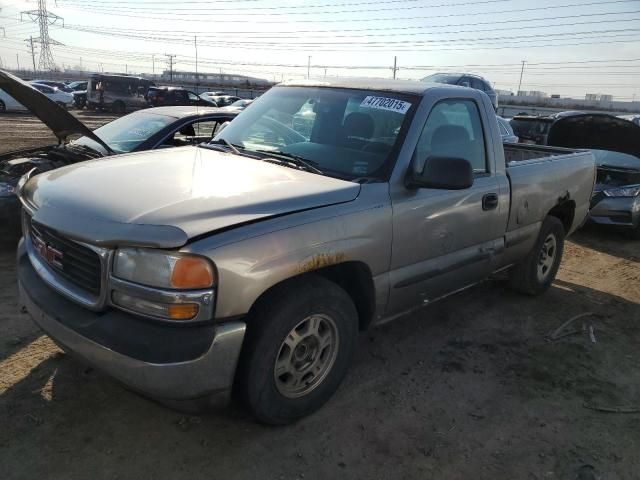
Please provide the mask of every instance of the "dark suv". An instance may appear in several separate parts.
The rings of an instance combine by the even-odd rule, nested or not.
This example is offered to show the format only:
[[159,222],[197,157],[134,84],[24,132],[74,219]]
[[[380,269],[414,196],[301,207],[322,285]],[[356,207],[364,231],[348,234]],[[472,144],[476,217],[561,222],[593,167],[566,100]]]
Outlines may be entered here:
[[460,73],[436,73],[422,79],[421,81],[463,86],[468,87],[485,92],[489,97],[495,110],[497,111],[498,105],[498,97],[489,81],[477,75]]
[[193,92],[180,87],[150,87],[147,93],[146,98],[148,105],[152,107],[165,106],[174,106],[178,105],[193,106],[202,106],[213,107],[218,106],[213,102],[209,101],[199,96]]

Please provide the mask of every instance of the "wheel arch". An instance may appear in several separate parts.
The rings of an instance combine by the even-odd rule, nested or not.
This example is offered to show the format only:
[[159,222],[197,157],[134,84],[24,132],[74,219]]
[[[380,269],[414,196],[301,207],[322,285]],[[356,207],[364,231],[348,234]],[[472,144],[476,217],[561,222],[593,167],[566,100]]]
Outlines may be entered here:
[[253,313],[257,310],[262,303],[269,300],[270,294],[297,284],[314,275],[322,277],[341,287],[349,296],[355,305],[358,316],[358,322],[360,330],[365,330],[373,319],[375,312],[375,290],[372,273],[368,265],[361,261],[345,261],[339,263],[323,266],[289,277],[274,284],[261,293],[252,305],[247,316],[250,319],[254,317]]
[[562,222],[565,231],[565,235],[568,235],[572,230],[575,218],[576,204],[574,200],[565,199],[567,200],[561,201],[548,212],[546,216],[551,216],[556,218]]

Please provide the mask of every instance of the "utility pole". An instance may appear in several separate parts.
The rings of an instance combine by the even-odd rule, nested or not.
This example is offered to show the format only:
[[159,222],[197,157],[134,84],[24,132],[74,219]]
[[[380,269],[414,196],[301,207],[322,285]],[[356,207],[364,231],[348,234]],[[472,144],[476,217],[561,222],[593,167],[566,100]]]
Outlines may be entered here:
[[125,75],[128,75],[128,66],[129,65],[125,64]]
[[30,52],[32,57],[34,73],[36,72],[36,68],[35,53],[33,37],[31,35],[29,39],[30,45]]
[[196,94],[199,94],[198,89],[199,85],[198,68],[198,55],[197,40],[197,36],[194,36],[195,57],[195,66]]
[[307,79],[311,78],[310,77],[310,68],[311,56],[308,56],[308,62],[307,75]]
[[324,67],[324,78],[326,78],[327,74],[327,67]]
[[522,65],[520,77],[518,88],[516,93],[517,95],[520,91],[521,86],[522,82],[524,67],[526,62],[524,59],[522,62]]
[[16,54],[17,70],[19,71],[20,70],[19,57],[18,53],[16,53]]
[[393,79],[396,79],[396,74],[399,69],[397,66],[397,56],[394,56],[393,73]]
[[170,81],[172,84],[173,80],[173,67],[174,59],[176,56],[176,54],[165,54],[165,55],[168,59],[170,74]]
[[155,54],[152,54],[152,74],[155,75]]

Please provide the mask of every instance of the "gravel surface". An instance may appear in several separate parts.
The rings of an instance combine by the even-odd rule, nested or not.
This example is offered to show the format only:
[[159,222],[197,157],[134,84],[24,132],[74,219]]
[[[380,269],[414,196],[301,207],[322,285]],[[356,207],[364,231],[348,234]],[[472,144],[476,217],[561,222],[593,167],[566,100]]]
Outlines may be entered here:
[[[60,351],[34,324],[28,315],[19,313],[13,251],[7,246],[0,253],[0,479],[262,479],[634,479],[640,470],[640,356],[640,244],[622,236],[589,228],[578,232],[567,245],[557,281],[543,297],[530,298],[505,290],[503,278],[496,278],[398,320],[362,334],[354,365],[335,397],[317,413],[291,426],[275,428],[258,425],[238,406],[196,417],[166,409],[122,388],[119,384]],[[571,317],[588,311],[593,314],[575,321],[578,333],[550,342],[544,338]],[[635,413],[609,413],[597,410],[621,407]],[[5,139],[6,124],[1,121],[0,138]],[[588,335],[591,326],[596,344]]]

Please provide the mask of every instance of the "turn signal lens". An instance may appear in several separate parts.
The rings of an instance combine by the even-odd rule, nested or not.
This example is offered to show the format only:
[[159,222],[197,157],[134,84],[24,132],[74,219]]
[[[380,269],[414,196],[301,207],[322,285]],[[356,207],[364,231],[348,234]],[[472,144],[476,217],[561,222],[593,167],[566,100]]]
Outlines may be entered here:
[[167,306],[167,313],[170,318],[176,320],[184,320],[193,318],[197,315],[198,311],[198,304],[172,304]]
[[171,287],[178,289],[195,289],[211,287],[214,283],[215,279],[215,275],[211,265],[206,259],[190,256],[178,257],[173,267],[171,278]]

